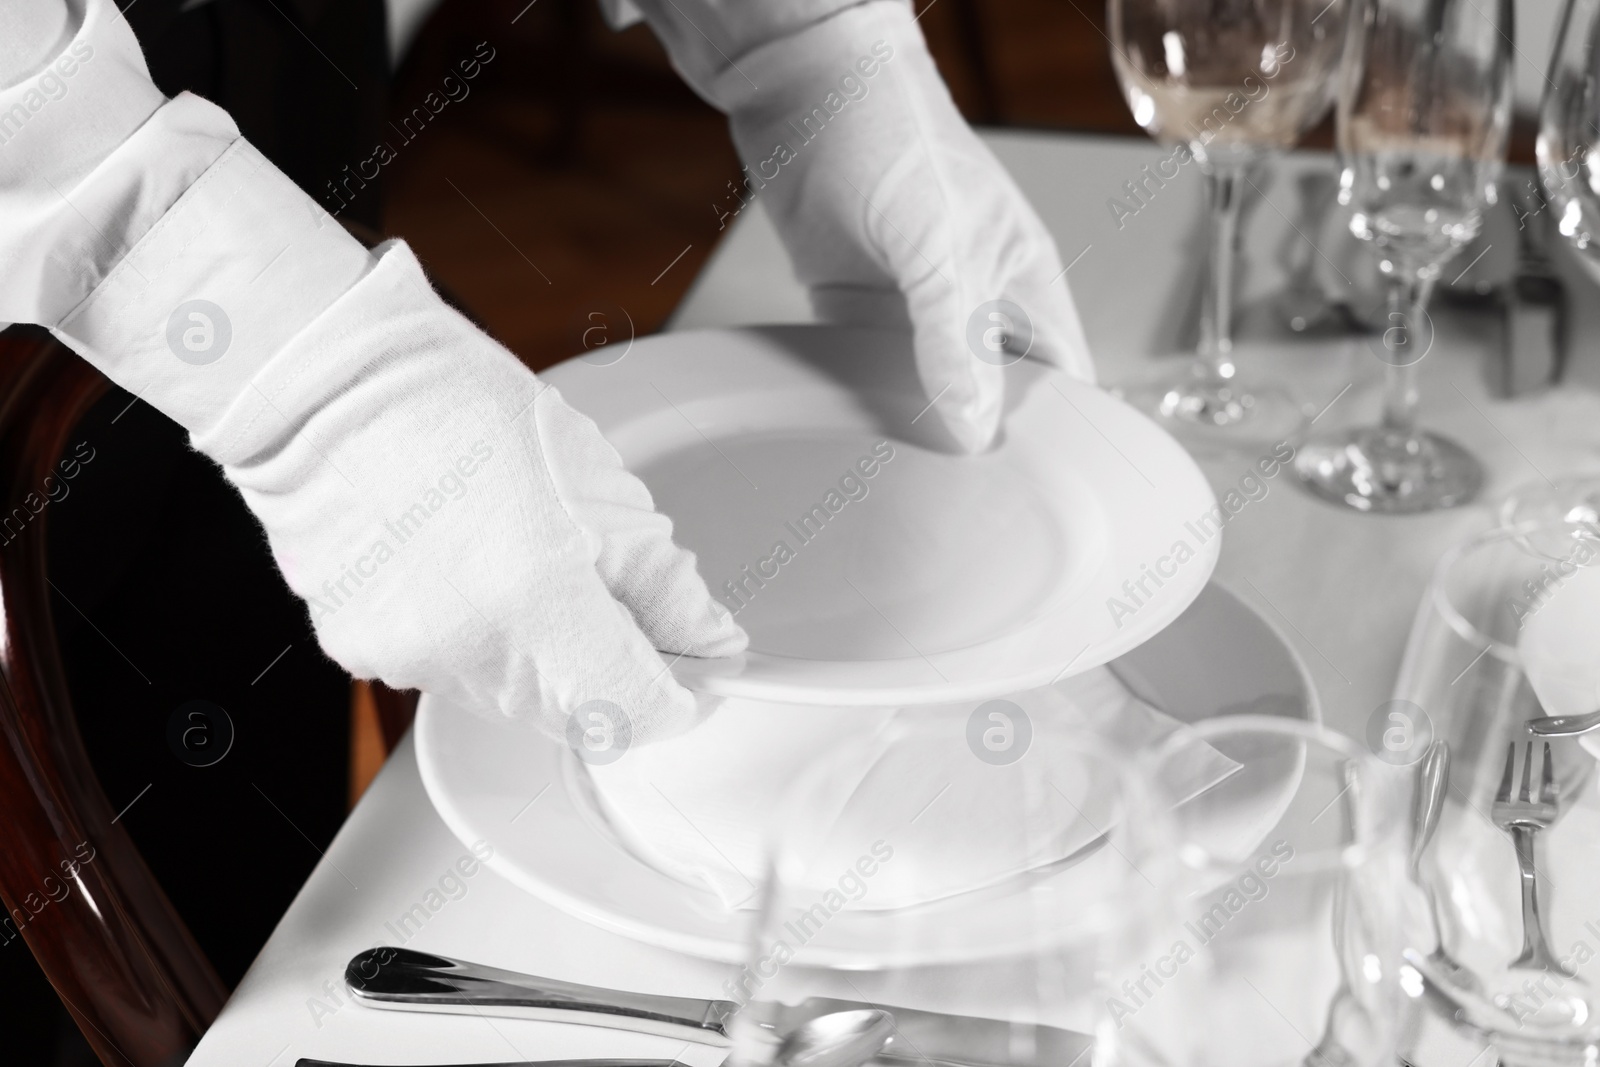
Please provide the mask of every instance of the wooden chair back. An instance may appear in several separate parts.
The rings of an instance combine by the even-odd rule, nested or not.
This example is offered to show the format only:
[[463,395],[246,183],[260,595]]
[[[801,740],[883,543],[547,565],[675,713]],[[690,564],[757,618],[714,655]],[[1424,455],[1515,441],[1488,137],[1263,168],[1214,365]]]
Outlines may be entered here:
[[0,939],[24,939],[99,1058],[113,1067],[162,1067],[181,1062],[220,1009],[228,993],[121,826],[89,761],[74,716],[55,638],[46,568],[46,498],[61,473],[56,467],[69,434],[108,385],[99,373],[41,329],[14,326],[0,334],[0,900],[6,908]]

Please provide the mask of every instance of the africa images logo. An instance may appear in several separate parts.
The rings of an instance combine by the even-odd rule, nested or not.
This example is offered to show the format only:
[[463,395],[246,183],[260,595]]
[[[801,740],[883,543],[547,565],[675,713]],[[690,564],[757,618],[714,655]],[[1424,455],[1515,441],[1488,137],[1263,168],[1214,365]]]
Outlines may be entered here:
[[169,348],[178,359],[190,365],[203,366],[216,362],[225,354],[232,342],[231,321],[221,307],[207,300],[193,299],[180,305],[170,314],[166,327],[166,338]]

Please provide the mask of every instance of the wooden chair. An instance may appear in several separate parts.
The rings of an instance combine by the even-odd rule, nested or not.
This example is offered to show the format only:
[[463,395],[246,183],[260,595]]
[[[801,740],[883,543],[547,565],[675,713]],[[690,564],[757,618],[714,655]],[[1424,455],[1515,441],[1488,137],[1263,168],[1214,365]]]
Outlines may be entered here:
[[[49,509],[40,504],[69,434],[109,385],[98,372],[42,330],[14,326],[0,334],[0,542],[0,898],[7,912],[0,924],[0,942],[23,937],[93,1050],[108,1067],[166,1067],[181,1062],[219,1011],[228,993],[121,825],[88,759],[69,698],[51,615],[45,546]],[[386,747],[391,749],[409,725],[416,695],[373,687]]]

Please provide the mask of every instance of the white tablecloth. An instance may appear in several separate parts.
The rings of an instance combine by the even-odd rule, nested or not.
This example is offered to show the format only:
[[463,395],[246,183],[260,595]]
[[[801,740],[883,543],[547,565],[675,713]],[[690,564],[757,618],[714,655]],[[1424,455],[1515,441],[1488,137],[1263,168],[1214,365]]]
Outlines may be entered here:
[[[1600,403],[1584,388],[1515,403],[1488,400],[1481,374],[1483,321],[1441,313],[1436,348],[1423,363],[1425,421],[1471,447],[1487,464],[1490,481],[1482,503],[1453,512],[1405,519],[1364,516],[1318,504],[1279,475],[1266,497],[1248,505],[1229,525],[1217,576],[1279,626],[1314,674],[1329,724],[1361,737],[1368,717],[1389,695],[1415,603],[1441,550],[1489,522],[1489,502],[1522,482],[1600,466]],[[716,1053],[667,1040],[555,1024],[373,1012],[349,1004],[342,988],[342,969],[354,952],[395,939],[389,925],[413,908],[467,850],[446,831],[423,793],[409,740],[399,747],[336,839],[190,1062],[197,1067],[292,1064],[299,1055],[366,1063],[456,1063],[586,1056],[654,1056],[713,1064]],[[1188,167],[1120,227],[1106,201],[1164,153],[1145,142],[1007,132],[988,136],[1057,237],[1070,280],[1105,381],[1135,378],[1171,350],[1192,281],[1201,182]],[[408,941],[409,947],[572,980],[684,995],[718,996],[728,969],[636,944],[569,918],[482,869]],[[810,319],[808,308],[774,233],[758,207],[743,211],[674,318],[672,328]],[[1324,417],[1330,423],[1371,411],[1375,360],[1357,343],[1284,346],[1281,359],[1310,397],[1339,398]],[[1332,166],[1328,157],[1302,153],[1282,165],[1249,220],[1243,300],[1246,304],[1280,285],[1276,256],[1302,239],[1291,230],[1293,171]],[[1574,290],[1572,383],[1600,384],[1600,362],[1584,351],[1600,333],[1600,305],[1586,288]],[[1251,450],[1233,450],[1201,461],[1219,492],[1236,483],[1257,458]]]

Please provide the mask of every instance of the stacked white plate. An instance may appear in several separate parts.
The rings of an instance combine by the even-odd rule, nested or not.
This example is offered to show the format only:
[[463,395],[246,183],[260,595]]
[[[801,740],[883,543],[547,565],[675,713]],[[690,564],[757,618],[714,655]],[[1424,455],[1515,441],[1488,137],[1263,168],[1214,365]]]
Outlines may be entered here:
[[678,660],[672,670],[686,685],[711,694],[813,704],[877,706],[956,701],[1033,688],[1096,666],[1142,643],[1177,617],[1207,583],[1220,547],[1212,493],[1201,471],[1177,443],[1142,415],[1103,391],[1026,360],[1007,368],[1008,409],[999,446],[977,457],[956,456],[914,373],[908,337],[900,333],[821,327],[775,327],[663,335],[636,343],[624,359],[603,367],[572,359],[545,374],[575,407],[591,417],[674,522],[678,541],[697,552],[702,575],[751,634],[751,651],[729,660]]
[[[697,552],[701,574],[750,634],[749,652],[724,660],[668,659],[674,675],[689,688],[728,702],[707,725],[689,777],[660,785],[665,766],[639,749],[594,775],[555,742],[426,701],[418,723],[418,756],[426,786],[444,818],[463,839],[496,841],[495,866],[531,891],[600,924],[693,953],[736,957],[743,926],[727,900],[684,877],[639,828],[663,826],[673,789],[695,789],[689,806],[718,811],[726,833],[752,841],[772,799],[806,760],[879,727],[884,715],[917,706],[952,707],[1056,686],[1088,700],[1139,698],[1181,721],[1242,708],[1310,717],[1315,703],[1304,670],[1272,628],[1209,582],[1222,540],[1212,492],[1190,456],[1149,420],[1104,392],[1026,360],[1007,368],[1007,414],[998,447],[980,457],[957,456],[915,377],[908,339],[899,333],[820,327],[772,327],[664,335],[635,343],[621,360],[566,362],[545,375],[575,407],[592,418],[675,523],[676,540]],[[849,950],[849,924],[837,924],[807,948],[820,959]],[[707,729],[740,710],[760,727]],[[536,814],[517,815],[545,784]],[[631,758],[652,787],[624,773]]]

